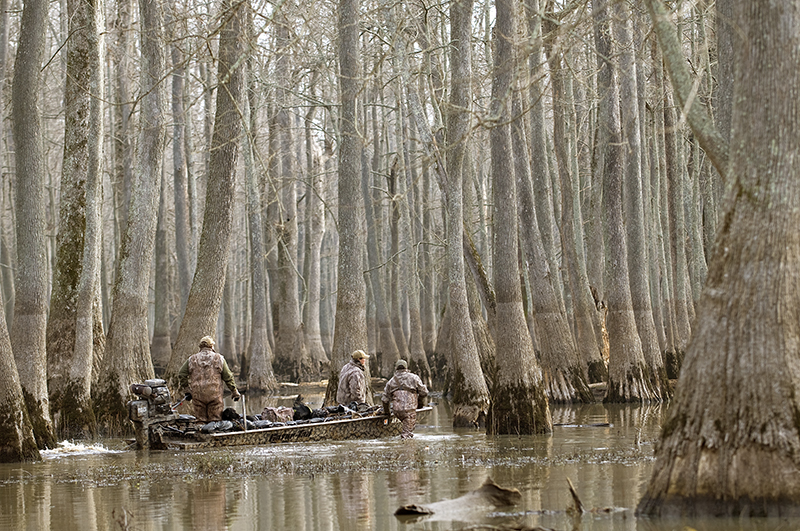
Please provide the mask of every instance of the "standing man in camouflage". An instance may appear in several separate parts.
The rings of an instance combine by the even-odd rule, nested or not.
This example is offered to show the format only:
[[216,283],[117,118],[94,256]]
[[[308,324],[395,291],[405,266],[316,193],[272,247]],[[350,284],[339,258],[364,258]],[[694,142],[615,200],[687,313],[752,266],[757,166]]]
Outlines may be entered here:
[[391,402],[391,411],[402,423],[401,438],[412,438],[414,429],[416,425],[416,411],[419,399],[425,398],[428,394],[428,389],[417,375],[408,370],[406,361],[401,359],[396,362],[394,375],[386,384],[382,398],[384,413],[389,416]]
[[201,339],[199,346],[201,351],[189,357],[178,372],[178,381],[181,390],[188,389],[188,399],[192,401],[195,417],[199,420],[207,422],[220,420],[223,409],[223,384],[229,388],[235,402],[241,396],[237,389],[234,377],[226,362],[225,358],[214,350],[215,342],[210,336],[206,336]]
[[340,372],[336,398],[337,403],[348,406],[353,402],[360,403],[366,403],[367,386],[365,370],[366,360],[370,357],[362,350],[357,350],[352,353],[350,361],[343,366]]

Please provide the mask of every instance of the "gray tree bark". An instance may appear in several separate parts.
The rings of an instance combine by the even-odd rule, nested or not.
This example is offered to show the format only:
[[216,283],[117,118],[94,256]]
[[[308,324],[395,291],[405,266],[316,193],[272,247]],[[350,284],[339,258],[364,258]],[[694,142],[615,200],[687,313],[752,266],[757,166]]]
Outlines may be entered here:
[[[798,404],[797,346],[800,342],[798,295],[800,291],[800,232],[796,229],[800,223],[800,178],[795,160],[800,152],[800,138],[795,134],[800,118],[795,96],[800,88],[798,15],[800,3],[734,2],[732,24],[742,36],[734,47],[736,70],[729,178],[731,186],[698,312],[695,332],[687,351],[674,402],[665,421],[650,482],[637,510],[638,514],[691,517],[712,515],[797,517],[800,512],[800,481],[798,455],[800,436],[796,415]],[[658,14],[649,1],[652,16]]]
[[129,385],[153,377],[154,371],[151,357],[147,315],[148,309],[151,266],[154,252],[162,174],[162,163],[165,134],[165,111],[163,15],[160,5],[154,0],[140,0],[142,67],[141,109],[137,164],[131,196],[129,215],[120,253],[114,288],[113,307],[105,359],[106,370],[102,372],[97,388],[93,393],[98,420],[108,425],[124,425],[128,415],[126,403],[129,399]]
[[47,368],[46,345],[48,270],[46,243],[45,208],[45,174],[40,104],[41,72],[45,57],[45,43],[48,15],[48,2],[41,0],[29,0],[24,3],[12,87],[12,129],[16,151],[16,177],[15,181],[16,209],[17,266],[15,277],[16,296],[10,338],[26,405],[39,448],[54,447],[55,439],[47,389]]
[[[337,300],[330,376],[324,402],[329,405],[335,402],[339,372],[354,350],[367,348],[366,314],[366,286],[363,274],[363,257],[365,253],[366,237],[364,221],[364,205],[361,190],[361,159],[362,143],[360,138],[357,107],[358,96],[361,86],[359,79],[359,0],[340,0],[338,24],[339,34],[338,54],[339,60],[339,86],[341,106],[339,120],[340,133],[338,207],[339,211],[339,251]],[[368,403],[372,402],[372,393],[367,393]],[[367,367],[368,382],[370,374]]]
[[235,171],[242,126],[240,106],[246,50],[244,20],[251,6],[246,2],[232,4],[226,0],[220,6],[223,24],[220,28],[217,98],[210,158],[203,226],[198,247],[198,258],[197,267],[179,332],[166,372],[167,378],[174,380],[179,368],[188,357],[197,351],[199,339],[206,335],[213,335],[219,314],[228,260],[233,221],[233,200],[235,184]]
[[516,67],[513,46],[515,34],[514,4],[509,0],[497,0],[496,5],[497,17],[494,32],[494,52],[491,107],[491,115],[496,122],[490,131],[492,180],[495,229],[493,248],[494,282],[497,297],[495,339],[496,353],[496,372],[491,395],[491,402],[487,419],[487,433],[492,434],[523,434],[546,433],[552,431],[552,422],[541,369],[536,359],[524,314],[518,260],[517,197],[510,134],[512,80]]

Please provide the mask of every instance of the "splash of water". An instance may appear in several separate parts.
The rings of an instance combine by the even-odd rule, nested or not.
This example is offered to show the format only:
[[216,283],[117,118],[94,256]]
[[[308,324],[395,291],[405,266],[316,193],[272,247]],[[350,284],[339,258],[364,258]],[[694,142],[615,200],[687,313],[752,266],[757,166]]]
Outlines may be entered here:
[[68,456],[81,455],[92,455],[114,453],[119,453],[123,450],[112,450],[98,443],[88,443],[90,444],[75,443],[68,441],[62,441],[57,448],[44,450],[40,452],[43,458],[50,459]]

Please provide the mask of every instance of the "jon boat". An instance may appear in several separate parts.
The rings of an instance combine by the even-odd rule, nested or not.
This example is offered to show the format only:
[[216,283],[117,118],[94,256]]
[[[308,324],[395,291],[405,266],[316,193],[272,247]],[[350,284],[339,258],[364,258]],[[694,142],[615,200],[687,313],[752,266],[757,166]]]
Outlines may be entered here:
[[[401,431],[401,423],[396,417],[380,414],[349,411],[345,417],[330,417],[297,421],[265,428],[248,429],[249,422],[235,421],[234,431],[213,432],[207,433],[202,430],[205,423],[196,421],[193,416],[177,414],[170,400],[169,391],[164,380],[153,379],[140,384],[130,386],[137,399],[128,402],[129,416],[135,430],[137,449],[199,449],[236,446],[263,445],[286,442],[331,441],[354,439],[371,439],[398,436]],[[433,409],[427,406],[417,410],[418,419]]]

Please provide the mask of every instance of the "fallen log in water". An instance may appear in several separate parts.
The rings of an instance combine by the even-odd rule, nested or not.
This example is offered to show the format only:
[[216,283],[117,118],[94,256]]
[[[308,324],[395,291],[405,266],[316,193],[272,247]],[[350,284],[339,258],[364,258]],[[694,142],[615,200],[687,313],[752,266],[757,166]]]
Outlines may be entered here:
[[438,519],[456,519],[461,520],[470,519],[470,515],[481,516],[494,508],[512,506],[518,504],[521,500],[521,493],[516,489],[510,489],[499,486],[491,478],[487,478],[481,487],[458,498],[450,500],[445,500],[425,505],[413,504],[405,505],[396,510],[394,514],[401,519],[416,520],[429,515],[436,515]]

